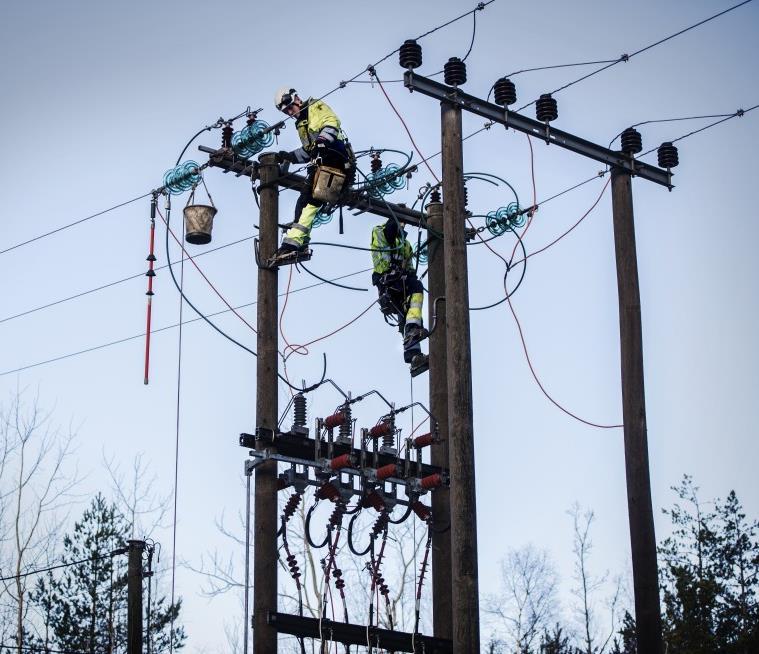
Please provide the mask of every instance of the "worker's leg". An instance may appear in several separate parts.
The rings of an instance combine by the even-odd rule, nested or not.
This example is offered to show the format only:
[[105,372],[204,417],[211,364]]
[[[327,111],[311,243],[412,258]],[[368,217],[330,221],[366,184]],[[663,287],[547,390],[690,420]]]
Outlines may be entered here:
[[319,210],[320,206],[309,202],[304,204],[298,216],[297,221],[293,223],[283,239],[282,244],[291,246],[295,249],[304,249],[307,245],[314,220]]
[[422,352],[419,344],[427,335],[426,331],[423,327],[423,319],[422,315],[423,303],[423,287],[421,282],[414,276],[410,275],[407,280],[407,286],[406,290],[408,299],[408,306],[406,314],[406,323],[404,331],[404,360],[409,363],[416,354]]

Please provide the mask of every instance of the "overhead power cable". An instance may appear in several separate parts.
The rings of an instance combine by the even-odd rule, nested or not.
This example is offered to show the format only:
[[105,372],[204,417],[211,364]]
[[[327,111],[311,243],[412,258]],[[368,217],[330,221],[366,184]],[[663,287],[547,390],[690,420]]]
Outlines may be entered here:
[[6,248],[0,251],[0,255],[4,254],[11,251],[49,236],[60,232],[72,227],[90,220],[94,218],[128,205],[132,203],[150,196],[152,192],[149,192],[142,195],[121,203],[109,208],[90,215],[40,235]]
[[[753,0],[745,0],[737,4],[700,21],[666,37],[637,50],[630,54],[623,54],[616,59],[598,69],[587,74],[560,87],[551,92],[551,95],[555,94],[608,69],[622,62],[628,62],[631,58],[666,42],[691,30],[719,17],[752,1]],[[537,99],[520,107],[517,111],[520,111],[536,103]]]
[[[144,338],[145,333],[143,332],[138,334],[102,344],[50,359],[3,372],[0,372],[0,377],[10,374],[21,372],[39,366],[63,360],[137,339]],[[371,268],[357,271],[336,277],[329,281],[335,281],[371,271]],[[313,288],[324,284],[324,282],[319,282],[290,291],[291,294]],[[153,334],[179,327],[179,323],[170,325],[159,328],[153,330]],[[228,313],[232,310],[230,309],[225,309],[212,313],[206,314],[208,318]],[[235,306],[234,309],[238,310],[250,307],[255,305],[257,301],[247,303]],[[203,320],[200,316],[192,319],[184,320],[182,324],[188,324]],[[279,295],[281,298],[284,294]]]
[[15,575],[0,577],[0,581],[9,581],[43,573],[84,563],[91,562],[127,553],[127,548],[123,547],[107,553],[70,562],[55,565],[29,571]]
[[[142,272],[81,292],[10,316],[0,319],[0,324],[12,320],[79,298],[98,291],[106,289],[131,280],[144,277],[146,273]],[[194,255],[194,259],[250,240],[255,237],[251,235],[223,245],[202,252]],[[158,271],[168,267],[165,263],[164,265],[155,267],[154,271]]]
[[[747,113],[756,109],[759,108],[759,105],[755,105],[746,110],[740,109],[734,113],[701,128],[695,130],[669,141],[673,143],[680,141],[718,125],[736,117],[742,117]],[[657,147],[640,154],[639,157],[645,156],[657,150]]]
[[[55,229],[4,249],[0,251],[0,255],[59,232],[91,219],[150,196],[154,192],[151,190],[145,194]],[[485,2],[479,2],[475,8],[464,13],[417,36],[415,40],[420,40],[458,21],[467,16],[483,9],[496,0],[489,0]],[[338,90],[343,88],[349,83],[353,82],[371,68],[379,65],[398,52],[400,46],[387,54],[372,65],[365,68],[348,80],[341,81],[338,86],[319,97],[324,99]],[[195,134],[186,145],[176,163],[178,163],[184,153],[195,138],[204,132],[222,126],[226,121],[220,118],[212,125],[206,125]],[[234,120],[248,113],[243,112],[229,120]],[[281,122],[286,122],[292,118],[287,117]],[[466,56],[468,56],[472,46],[470,48]],[[474,41],[473,33],[472,45]]]

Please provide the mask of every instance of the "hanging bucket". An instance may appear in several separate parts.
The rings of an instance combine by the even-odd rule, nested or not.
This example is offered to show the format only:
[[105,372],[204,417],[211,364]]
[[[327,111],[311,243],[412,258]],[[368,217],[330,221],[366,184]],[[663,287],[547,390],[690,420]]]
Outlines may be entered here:
[[185,240],[189,243],[197,245],[204,245],[210,243],[212,239],[211,235],[213,226],[213,220],[218,210],[214,206],[206,205],[188,205],[183,209],[185,224]]
[[314,179],[312,194],[315,199],[331,204],[337,203],[346,178],[345,173],[339,169],[321,165],[317,167]]

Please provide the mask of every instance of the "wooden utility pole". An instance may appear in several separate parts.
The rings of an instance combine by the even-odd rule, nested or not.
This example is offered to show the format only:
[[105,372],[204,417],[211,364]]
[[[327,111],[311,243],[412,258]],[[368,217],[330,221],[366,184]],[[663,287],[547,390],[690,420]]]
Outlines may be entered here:
[[[277,652],[277,631],[267,623],[268,612],[277,612],[277,464],[275,460],[266,460],[257,466],[255,475],[254,508],[255,512],[253,598],[253,654],[272,654]],[[277,427],[277,315],[278,309],[277,286],[277,269],[258,268],[257,323],[256,427],[275,431]],[[260,156],[260,180],[259,258],[265,262],[276,252],[278,239],[278,195],[277,180],[279,172],[275,153]],[[270,443],[256,442],[257,449],[274,448]]]
[[145,548],[145,542],[140,540],[128,540],[127,605],[127,654],[143,654],[143,613],[142,582],[143,578],[142,555]]
[[659,654],[663,652],[655,536],[650,483],[644,385],[641,314],[635,238],[631,177],[629,173],[618,168],[612,168],[612,203],[618,287],[621,354],[621,373],[623,409],[625,463],[634,588],[637,644],[638,652]]
[[441,102],[444,246],[446,304],[448,395],[448,430],[449,434],[451,529],[451,585],[454,590],[452,602],[453,650],[456,654],[480,652],[475,481],[471,355],[463,171],[462,119],[460,106],[444,100]]
[[[445,270],[443,238],[443,207],[438,198],[433,197],[427,208],[428,214],[428,327],[433,330],[429,339],[429,408],[437,423],[440,442],[431,445],[431,464],[445,469],[449,468],[448,391],[448,377],[446,347],[446,333]],[[432,514],[435,528],[432,538],[433,631],[434,637],[452,639],[451,536],[451,530],[446,528],[450,523],[450,490],[442,486],[432,494]]]

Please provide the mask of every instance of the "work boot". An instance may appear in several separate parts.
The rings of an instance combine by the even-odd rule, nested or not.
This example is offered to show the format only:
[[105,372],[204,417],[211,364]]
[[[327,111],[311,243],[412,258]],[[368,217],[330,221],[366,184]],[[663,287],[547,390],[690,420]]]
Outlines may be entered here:
[[419,325],[412,323],[406,325],[404,333],[404,341],[403,339],[404,350],[411,348],[423,340],[429,335],[427,330]]
[[417,356],[421,354],[421,349],[418,345],[410,348],[404,348],[404,363],[412,363],[413,359]]
[[296,246],[289,243],[283,243],[268,261],[269,267],[275,267],[281,265],[292,264],[303,261],[311,259],[311,252],[306,244],[300,246]]

